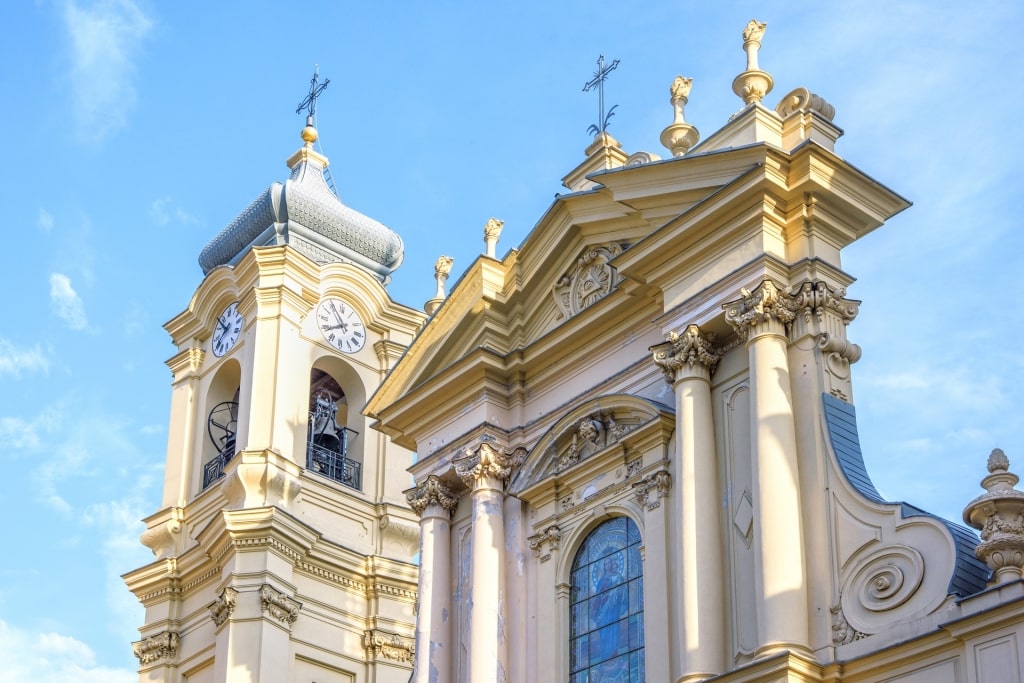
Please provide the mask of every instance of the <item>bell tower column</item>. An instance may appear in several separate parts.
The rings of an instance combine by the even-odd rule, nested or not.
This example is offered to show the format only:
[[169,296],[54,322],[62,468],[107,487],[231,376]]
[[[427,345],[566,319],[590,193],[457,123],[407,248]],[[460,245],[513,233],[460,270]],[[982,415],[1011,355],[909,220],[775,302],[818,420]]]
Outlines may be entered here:
[[498,683],[507,680],[507,644],[504,625],[505,573],[504,547],[505,543],[503,510],[504,484],[522,459],[519,453],[505,454],[484,441],[475,452],[469,451],[464,459],[456,464],[456,472],[471,490],[472,510],[472,569],[469,679],[474,683]]
[[751,456],[753,476],[755,591],[758,598],[758,656],[765,656],[786,649],[809,653],[808,596],[797,445],[788,357],[787,325],[794,319],[795,303],[773,281],[766,279],[752,292],[743,290],[741,299],[724,305],[726,320],[747,343],[752,404],[751,419]]
[[450,565],[451,557],[450,516],[459,502],[436,475],[430,475],[423,484],[407,492],[407,499],[410,505],[420,516],[420,567],[418,589],[419,603],[416,627],[416,650],[414,671],[416,683],[429,683],[452,680],[451,597]]
[[654,348],[654,361],[665,371],[666,379],[674,388],[676,409],[676,469],[678,481],[674,494],[679,516],[678,541],[682,566],[679,573],[681,612],[678,620],[681,625],[682,682],[701,680],[725,670],[724,635],[724,575],[720,535],[719,492],[710,384],[710,379],[722,353],[697,326],[690,324],[680,334],[670,333],[666,344]]

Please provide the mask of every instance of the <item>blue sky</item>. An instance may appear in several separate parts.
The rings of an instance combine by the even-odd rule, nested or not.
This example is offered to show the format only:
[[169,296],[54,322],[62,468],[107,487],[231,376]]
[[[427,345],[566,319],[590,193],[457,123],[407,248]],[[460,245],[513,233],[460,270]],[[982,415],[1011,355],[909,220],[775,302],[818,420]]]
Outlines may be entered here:
[[318,104],[318,128],[342,200],[394,228],[405,239],[407,258],[390,289],[393,299],[418,307],[433,294],[433,262],[441,252],[455,257],[452,281],[483,250],[482,227],[491,215],[506,220],[498,254],[518,244],[560,190],[560,179],[582,159],[596,115],[595,96],[581,92],[599,53],[622,61],[607,83],[606,101],[619,105],[609,130],[628,150],[666,154],[657,137],[672,118],[667,89],[676,73],[695,78],[686,118],[708,136],[741,106],[729,85],[745,64],[739,33],[750,17],[769,22],[759,63],[776,78],[768,103],[803,85],[836,106],[835,122],[847,132],[836,151],[916,205],[845,252],[844,268],[860,279],[848,294],[864,302],[849,334],[865,353],[854,369],[854,388],[868,468],[881,492],[955,519],[978,489],[988,451],[999,445],[1024,473],[1024,357],[1018,348],[1022,327],[1015,288],[1022,263],[1020,114],[1024,97],[1015,79],[1024,69],[1017,37],[1024,18],[1019,2],[623,2],[410,3],[401,9],[368,3],[159,3],[141,0],[39,0],[3,3],[0,83],[3,165],[0,175],[7,224],[6,309],[0,328],[0,458],[7,480],[0,492],[4,551],[0,559],[0,667],[6,681],[134,681],[136,662],[129,649],[143,614],[118,576],[152,559],[138,541],[142,517],[158,509],[171,375],[162,362],[174,352],[161,324],[183,309],[202,276],[195,259],[203,245],[273,181],[286,178],[285,160],[300,144],[301,117],[294,114],[316,63],[331,83]]

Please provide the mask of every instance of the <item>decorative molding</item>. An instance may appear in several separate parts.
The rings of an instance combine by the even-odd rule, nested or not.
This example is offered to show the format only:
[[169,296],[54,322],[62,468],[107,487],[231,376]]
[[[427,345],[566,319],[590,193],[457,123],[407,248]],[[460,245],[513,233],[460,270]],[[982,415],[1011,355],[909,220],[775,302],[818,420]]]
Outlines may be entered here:
[[725,349],[714,343],[715,339],[713,334],[703,332],[695,323],[686,326],[681,334],[671,331],[666,335],[667,342],[657,346],[652,350],[654,362],[663,370],[667,382],[671,385],[684,378],[696,376],[708,379],[712,376]]
[[525,458],[527,452],[525,448],[519,448],[509,454],[493,447],[490,442],[484,441],[475,451],[470,448],[465,449],[463,459],[455,464],[456,473],[466,484],[470,489],[474,489],[489,479],[498,480],[503,484],[507,482],[513,470],[521,465]]
[[[661,499],[667,496],[672,484],[672,478],[668,471],[663,469],[656,472],[644,478],[639,482],[632,484],[632,487],[639,503],[648,510],[653,510],[659,507],[661,503]],[[656,498],[651,498],[651,491],[657,492]]]
[[802,87],[798,87],[783,97],[776,106],[775,111],[784,119],[797,111],[812,111],[831,121],[835,114],[835,108],[822,97]]
[[410,507],[421,517],[431,504],[437,504],[451,516],[458,504],[458,499],[441,481],[436,475],[431,475],[420,485],[407,491],[405,495]]
[[176,632],[167,631],[132,643],[133,652],[142,666],[159,662],[170,663],[177,657],[180,641],[179,636]]
[[842,288],[835,289],[823,281],[812,281],[808,280],[800,284],[788,295],[789,301],[787,305],[793,310],[802,314],[806,323],[811,323],[813,317],[819,324],[824,323],[825,313],[831,313],[838,317],[845,325],[855,319],[859,312],[860,301],[845,299],[846,290]]
[[553,290],[553,295],[559,311],[559,319],[572,317],[609,294],[620,279],[616,270],[607,263],[624,250],[617,242],[610,242],[605,244],[588,247],[578,259],[574,267],[559,279]]
[[415,655],[415,640],[410,638],[377,629],[365,630],[363,641],[368,661],[382,658],[411,663]]
[[297,618],[301,604],[267,584],[263,584],[260,589],[261,611],[267,613],[275,619],[289,626],[294,623]]
[[561,529],[556,525],[551,525],[538,534],[531,536],[527,539],[530,547],[535,557],[540,557],[543,546],[547,543],[550,550],[558,550],[561,536]]
[[221,626],[230,616],[236,606],[238,591],[231,587],[226,587],[219,596],[208,607],[212,620],[217,627]]
[[795,313],[791,298],[770,279],[766,279],[752,291],[741,287],[741,298],[723,305],[726,320],[734,329],[741,340],[746,340],[752,335],[767,331],[766,327],[774,322],[787,326],[794,320]]
[[628,479],[639,474],[642,468],[642,458],[637,458],[626,462],[626,478]]
[[832,615],[831,625],[832,635],[832,641],[834,645],[844,645],[867,636],[867,635],[851,627],[842,610],[841,604],[837,604],[829,609]]

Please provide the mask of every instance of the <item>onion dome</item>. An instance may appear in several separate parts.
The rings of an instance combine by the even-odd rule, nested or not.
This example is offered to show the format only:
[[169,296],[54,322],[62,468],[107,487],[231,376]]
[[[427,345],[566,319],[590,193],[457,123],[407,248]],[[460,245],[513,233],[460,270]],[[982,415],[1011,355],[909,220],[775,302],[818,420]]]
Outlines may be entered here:
[[290,178],[283,183],[275,182],[212,240],[208,243],[199,256],[199,262],[204,274],[221,265],[235,265],[251,247],[287,244],[317,263],[349,262],[364,268],[384,284],[390,282],[390,275],[402,263],[404,252],[402,239],[391,229],[343,204],[328,185],[324,174],[329,162],[327,158],[312,149],[318,133],[311,124],[301,131],[305,143],[287,162],[292,171]]

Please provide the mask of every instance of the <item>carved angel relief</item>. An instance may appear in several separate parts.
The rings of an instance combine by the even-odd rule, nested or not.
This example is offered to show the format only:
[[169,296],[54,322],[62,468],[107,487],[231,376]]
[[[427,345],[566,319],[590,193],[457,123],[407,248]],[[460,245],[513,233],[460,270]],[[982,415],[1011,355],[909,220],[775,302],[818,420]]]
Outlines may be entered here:
[[568,429],[554,444],[557,456],[556,472],[560,472],[570,467],[583,458],[593,454],[618,441],[632,429],[633,425],[618,423],[610,413],[597,413],[583,419]]
[[607,263],[624,249],[617,243],[612,242],[607,244],[588,247],[579,258],[575,266],[558,281],[553,290],[554,297],[559,309],[559,319],[571,317],[606,296],[619,281],[618,273]]

